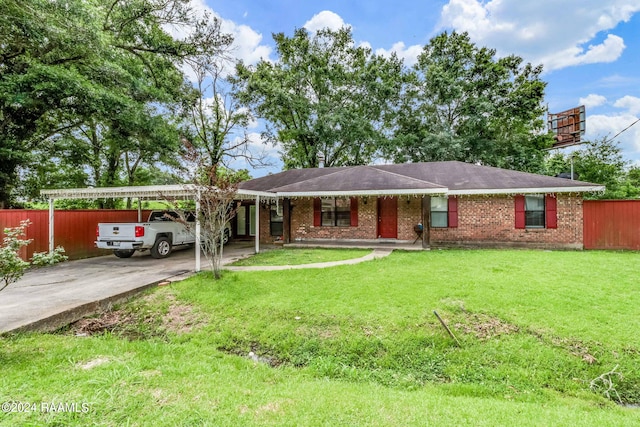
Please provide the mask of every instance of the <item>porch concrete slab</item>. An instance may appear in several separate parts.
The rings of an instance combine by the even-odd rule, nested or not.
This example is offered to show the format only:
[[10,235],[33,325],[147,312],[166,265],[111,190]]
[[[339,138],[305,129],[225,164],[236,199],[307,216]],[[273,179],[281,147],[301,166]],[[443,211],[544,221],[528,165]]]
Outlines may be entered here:
[[391,239],[387,240],[382,239],[378,240],[316,240],[305,240],[284,244],[284,247],[291,248],[327,248],[342,249],[346,248],[361,249],[379,249],[394,250],[417,251],[427,250],[430,248],[422,248],[422,241],[399,241]]
[[[148,252],[138,253],[128,259],[121,259],[111,255],[66,262],[52,266],[28,270],[20,280],[0,292],[0,333],[31,330],[48,331],[57,329],[81,318],[107,308],[161,282],[182,280],[195,272],[195,254],[193,249],[177,249],[168,258],[160,260],[152,258]],[[237,245],[232,243],[224,249],[223,265],[254,253],[254,244],[241,244]],[[206,259],[202,256],[202,270],[207,268]]]

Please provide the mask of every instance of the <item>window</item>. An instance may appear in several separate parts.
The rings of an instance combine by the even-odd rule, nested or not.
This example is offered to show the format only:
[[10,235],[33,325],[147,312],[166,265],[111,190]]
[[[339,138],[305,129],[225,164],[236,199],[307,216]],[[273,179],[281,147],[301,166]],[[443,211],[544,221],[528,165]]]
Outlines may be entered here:
[[515,196],[515,229],[532,229],[539,228],[554,229],[558,228],[557,199],[555,195],[532,194],[528,195],[519,195]]
[[342,226],[346,227],[351,226],[353,227],[358,226],[358,202],[356,197],[349,198],[347,197],[341,197],[337,198],[328,198],[324,199],[318,198],[314,199],[313,208],[314,206],[314,227],[325,226]]
[[448,201],[447,197],[431,197],[431,227],[436,228],[444,228],[448,227]]
[[525,228],[545,228],[545,199],[544,195],[525,195]]
[[458,225],[458,200],[455,196],[445,197],[431,197],[430,206],[430,226],[433,228],[456,228]]
[[321,226],[351,226],[351,203],[349,198],[332,198],[330,199],[322,199],[321,212]]
[[277,204],[270,204],[270,236],[283,236],[283,210],[281,204],[275,205]]

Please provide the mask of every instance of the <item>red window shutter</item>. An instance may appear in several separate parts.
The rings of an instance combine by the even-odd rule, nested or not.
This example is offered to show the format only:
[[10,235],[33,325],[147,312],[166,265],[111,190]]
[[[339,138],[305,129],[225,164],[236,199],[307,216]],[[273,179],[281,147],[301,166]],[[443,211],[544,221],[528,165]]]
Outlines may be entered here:
[[314,227],[318,227],[321,226],[322,218],[322,203],[320,198],[315,198],[313,202],[313,223]]
[[350,212],[351,216],[350,220],[350,224],[353,228],[358,226],[358,198],[356,197],[351,197],[350,202]]
[[555,196],[545,196],[545,214],[546,228],[554,229],[557,228],[557,200]]
[[515,201],[515,229],[525,229],[525,199],[524,195],[516,195],[514,199]]
[[448,227],[453,228],[458,227],[458,202],[457,197],[453,196],[448,196]]

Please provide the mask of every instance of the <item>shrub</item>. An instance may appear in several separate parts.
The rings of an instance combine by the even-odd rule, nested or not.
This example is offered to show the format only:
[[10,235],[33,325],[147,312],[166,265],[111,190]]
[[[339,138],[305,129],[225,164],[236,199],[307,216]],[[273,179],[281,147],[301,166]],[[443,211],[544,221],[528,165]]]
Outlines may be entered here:
[[[25,239],[27,227],[32,223],[28,219],[20,222],[19,226],[11,228],[4,228],[4,234],[5,236],[0,247],[0,291],[21,278],[26,270],[30,265],[30,263],[22,259],[19,254],[20,250],[32,242],[32,239]],[[58,246],[53,252],[40,252],[34,253],[32,258],[31,263],[38,266],[51,265],[67,260],[68,258],[64,253],[64,247]]]

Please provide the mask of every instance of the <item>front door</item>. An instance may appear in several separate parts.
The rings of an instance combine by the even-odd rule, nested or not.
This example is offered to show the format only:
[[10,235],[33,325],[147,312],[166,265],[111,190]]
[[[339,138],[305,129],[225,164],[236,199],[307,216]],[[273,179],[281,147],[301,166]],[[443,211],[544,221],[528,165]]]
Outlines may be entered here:
[[378,197],[378,237],[382,238],[397,239],[397,197]]
[[234,237],[239,238],[248,238],[255,235],[256,228],[255,225],[255,203],[250,205],[241,205],[238,209],[234,220],[235,224],[234,231]]

